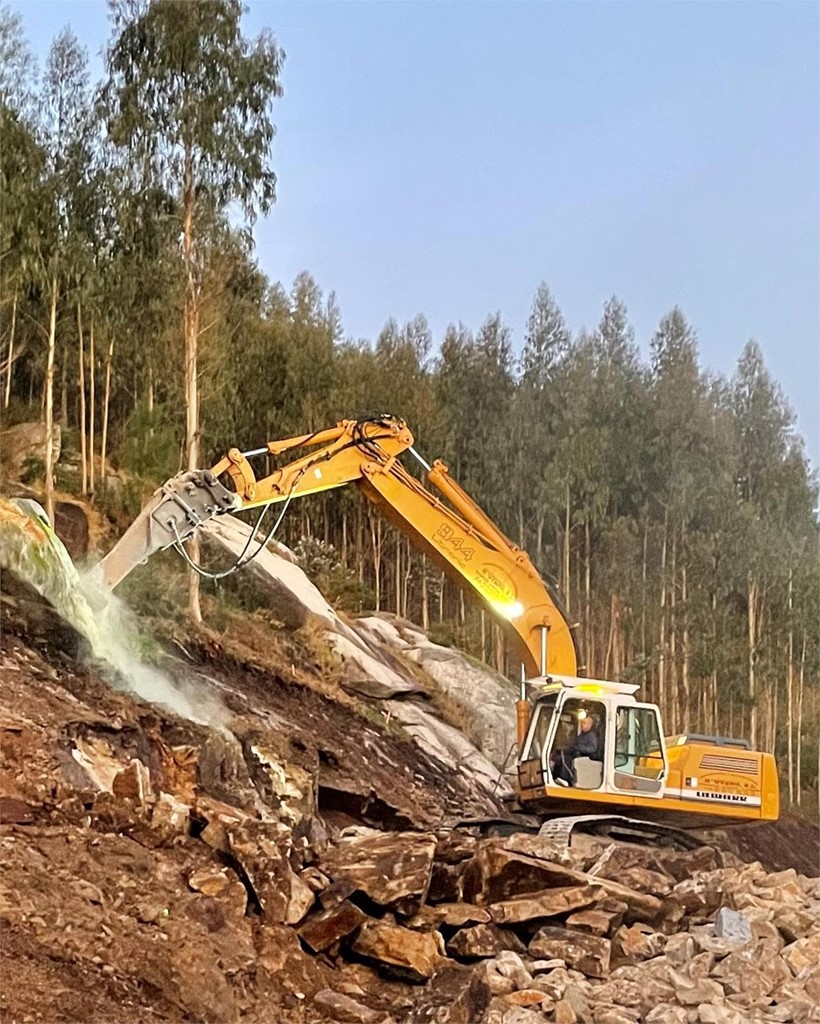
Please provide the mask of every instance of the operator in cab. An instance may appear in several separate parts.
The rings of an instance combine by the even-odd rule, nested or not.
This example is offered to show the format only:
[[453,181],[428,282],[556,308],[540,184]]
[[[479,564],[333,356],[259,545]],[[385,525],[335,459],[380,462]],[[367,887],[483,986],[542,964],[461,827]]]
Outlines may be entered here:
[[586,712],[581,712],[579,724],[580,730],[571,742],[564,748],[556,753],[553,759],[552,770],[553,777],[558,784],[566,786],[574,786],[575,779],[573,764],[576,757],[589,757],[594,759],[599,757],[599,738],[598,729],[594,718]]

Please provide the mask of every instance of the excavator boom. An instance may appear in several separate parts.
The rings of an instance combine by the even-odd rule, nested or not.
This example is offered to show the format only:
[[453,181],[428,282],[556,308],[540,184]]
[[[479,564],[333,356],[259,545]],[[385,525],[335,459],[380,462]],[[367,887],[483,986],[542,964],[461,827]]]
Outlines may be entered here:
[[[574,676],[582,673],[572,627],[552,587],[541,577],[526,554],[501,533],[495,524],[451,477],[441,460],[429,465],[413,450],[414,437],[402,420],[387,417],[368,420],[344,420],[331,429],[267,443],[266,447],[245,453],[233,448],[210,470],[178,475],[160,488],[117,545],[102,562],[103,579],[111,589],[155,551],[182,542],[212,516],[281,502],[354,483],[378,509],[453,578],[482,598],[506,626],[529,676],[545,671]],[[261,455],[277,457],[306,449],[305,453],[258,480],[248,460]],[[430,490],[409,472],[398,459],[408,452],[422,464]],[[228,476],[233,489],[225,488],[218,478]]]

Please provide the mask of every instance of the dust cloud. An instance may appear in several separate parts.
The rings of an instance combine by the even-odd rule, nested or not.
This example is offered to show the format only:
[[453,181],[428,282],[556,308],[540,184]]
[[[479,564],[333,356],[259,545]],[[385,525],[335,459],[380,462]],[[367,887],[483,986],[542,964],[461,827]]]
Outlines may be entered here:
[[159,705],[191,721],[227,732],[230,715],[220,698],[200,680],[170,673],[145,661],[145,645],[135,617],[123,602],[104,586],[99,567],[80,574],[59,538],[51,531],[44,533],[42,525],[47,519],[39,506],[30,501],[20,501],[13,504],[7,503],[7,515],[0,520],[0,544],[3,566],[11,570],[47,600],[61,617],[87,639],[93,658],[101,663],[101,672],[112,687],[145,701]]

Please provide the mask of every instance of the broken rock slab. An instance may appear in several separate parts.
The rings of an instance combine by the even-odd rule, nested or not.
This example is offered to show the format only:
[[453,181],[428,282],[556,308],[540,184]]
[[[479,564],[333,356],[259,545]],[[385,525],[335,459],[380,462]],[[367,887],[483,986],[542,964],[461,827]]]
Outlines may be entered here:
[[433,930],[442,926],[461,928],[470,925],[485,924],[490,922],[490,915],[487,910],[468,903],[443,903],[435,905],[428,904],[422,907],[418,913],[405,922],[406,926],[419,930]]
[[817,965],[820,961],[820,930],[812,935],[800,939],[783,949],[783,958],[795,976],[798,975],[803,969]]
[[248,821],[243,824],[226,827],[230,855],[239,867],[242,874],[252,888],[253,894],[267,920],[277,924],[287,923],[295,881],[300,882],[291,868],[289,859],[291,830],[280,824]]
[[652,958],[659,955],[663,952],[666,942],[666,936],[655,931],[652,927],[639,922],[631,926],[621,926],[613,936],[613,952],[617,957],[631,961],[640,961]]
[[560,958],[565,960],[570,968],[576,969],[588,977],[604,978],[609,974],[611,951],[610,940],[553,926],[543,926],[535,935],[528,946],[530,955],[537,958]]
[[401,1016],[401,1020],[410,1024],[487,1024],[487,1011],[492,995],[483,971],[448,961],[443,960],[430,983],[418,992],[411,1010]]
[[527,950],[524,944],[513,931],[490,924],[480,924],[461,929],[446,943],[448,954],[464,959],[492,958],[504,951],[513,951],[517,953],[523,953]]
[[418,912],[428,893],[434,854],[436,850],[436,838],[430,833],[384,833],[370,831],[364,834],[341,838],[336,847],[329,851],[322,860],[322,871],[336,882],[344,882],[363,893],[380,906],[394,908],[405,916],[411,916]]
[[513,950],[506,949],[501,951],[491,960],[484,965],[484,975],[493,994],[499,995],[518,990],[529,989],[533,982],[533,976],[527,969],[518,953]]
[[366,920],[351,945],[352,952],[375,965],[388,976],[415,983],[425,982],[433,975],[438,959],[437,944],[432,934],[417,932],[385,921]]
[[592,909],[580,910],[569,915],[566,919],[566,925],[572,929],[601,937],[606,937],[621,924],[625,913],[628,909],[626,903],[610,898]]
[[320,991],[314,996],[313,1003],[328,1016],[333,1020],[346,1024],[377,1024],[385,1019],[385,1013],[372,1009],[342,993],[325,989]]
[[317,953],[329,951],[342,940],[354,932],[368,919],[366,914],[348,900],[344,900],[338,904],[309,918],[298,930],[298,936],[311,952]]
[[674,988],[676,1001],[684,1006],[696,1007],[701,1004],[715,1002],[722,1003],[724,999],[724,990],[722,985],[715,980],[707,977],[692,977],[680,971],[669,969],[669,979]]
[[748,919],[741,913],[727,907],[723,907],[718,910],[715,920],[715,936],[736,945],[742,945],[752,940],[752,932]]
[[488,910],[493,922],[499,925],[508,925],[525,922],[535,919],[556,917],[588,906],[606,898],[606,891],[597,886],[581,886],[559,887],[528,895],[520,896],[488,906]]
[[596,885],[605,890],[607,894],[627,904],[629,912],[644,921],[653,921],[675,909],[655,896],[638,892],[618,883],[564,865],[517,853],[491,840],[482,845],[474,857],[465,867],[462,880],[463,898],[479,904],[497,903],[519,895],[539,892],[548,888]]

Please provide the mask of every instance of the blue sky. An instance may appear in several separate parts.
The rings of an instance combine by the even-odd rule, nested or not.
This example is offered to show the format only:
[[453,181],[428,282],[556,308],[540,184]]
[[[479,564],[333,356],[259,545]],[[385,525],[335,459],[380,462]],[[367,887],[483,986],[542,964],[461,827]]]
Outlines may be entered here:
[[[703,365],[729,374],[744,344],[755,336],[793,405],[814,465],[820,463],[820,255],[820,6],[810,2],[743,2],[365,3],[251,2],[247,31],[271,27],[287,54],[274,160],[279,179],[279,203],[256,231],[258,259],[269,277],[288,283],[304,268],[339,298],[348,334],[373,338],[387,318],[426,314],[437,340],[452,319],[476,328],[488,313],[500,310],[520,343],[532,295],[541,279],[548,281],[573,329],[595,326],[604,301],[614,293],[625,301],[644,352],[660,316],[678,303],[698,330]],[[103,2],[16,1],[34,50],[43,57],[55,32],[69,22],[97,63],[109,27]]]

